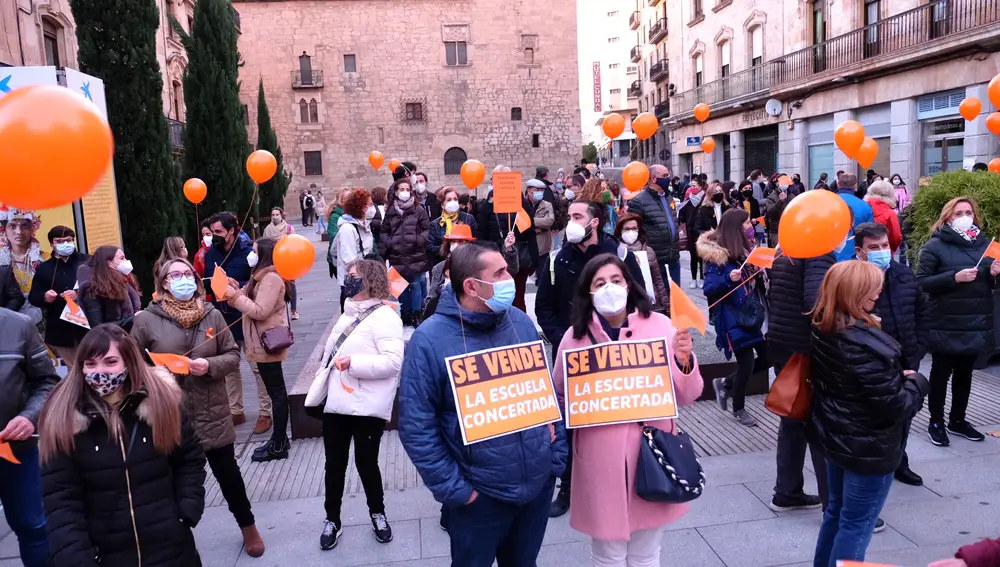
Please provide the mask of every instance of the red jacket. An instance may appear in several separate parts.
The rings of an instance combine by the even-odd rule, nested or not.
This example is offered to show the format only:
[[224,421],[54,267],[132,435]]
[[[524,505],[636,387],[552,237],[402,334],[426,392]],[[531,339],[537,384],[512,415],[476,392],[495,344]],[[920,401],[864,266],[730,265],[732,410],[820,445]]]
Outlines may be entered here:
[[964,546],[960,548],[956,554],[956,558],[964,560],[969,567],[993,567],[1000,564],[1000,539],[985,539],[977,543]]
[[867,199],[866,200],[872,208],[875,222],[887,227],[889,241],[892,252],[895,252],[901,244],[903,239],[898,219],[897,213],[885,203],[879,199],[875,198]]
[[208,252],[209,247],[202,245],[197,252],[194,258],[193,265],[195,270],[199,277],[204,277],[205,265],[205,257],[207,250]]

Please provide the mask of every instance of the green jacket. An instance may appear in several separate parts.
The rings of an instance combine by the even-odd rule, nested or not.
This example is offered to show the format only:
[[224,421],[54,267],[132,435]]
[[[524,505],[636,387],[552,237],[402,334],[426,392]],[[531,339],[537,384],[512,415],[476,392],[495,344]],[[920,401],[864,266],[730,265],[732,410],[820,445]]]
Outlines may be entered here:
[[338,233],[339,226],[338,226],[340,218],[344,215],[344,210],[338,205],[331,213],[328,222],[328,234],[331,244]]

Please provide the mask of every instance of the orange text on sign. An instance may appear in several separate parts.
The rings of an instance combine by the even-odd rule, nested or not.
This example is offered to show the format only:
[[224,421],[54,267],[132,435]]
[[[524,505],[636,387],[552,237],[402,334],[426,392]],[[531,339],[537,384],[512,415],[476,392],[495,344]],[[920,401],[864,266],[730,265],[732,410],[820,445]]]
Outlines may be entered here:
[[538,369],[547,369],[541,344],[531,345],[502,350],[495,350],[456,359],[450,362],[451,371],[457,386],[481,380],[488,380],[512,374]]

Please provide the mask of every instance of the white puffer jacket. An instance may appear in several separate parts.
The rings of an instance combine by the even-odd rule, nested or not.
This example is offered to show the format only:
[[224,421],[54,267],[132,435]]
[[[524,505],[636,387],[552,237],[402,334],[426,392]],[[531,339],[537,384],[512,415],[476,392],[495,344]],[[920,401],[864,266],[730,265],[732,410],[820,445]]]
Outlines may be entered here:
[[[319,370],[305,400],[305,406],[319,406],[325,397],[324,413],[377,417],[386,420],[390,419],[404,354],[403,326],[400,318],[391,307],[383,305],[370,314],[348,336],[337,352],[331,352],[344,331],[366,310],[383,302],[377,298],[358,302],[348,298],[343,313],[330,334]],[[340,372],[332,362],[334,358],[350,357],[350,368]]]

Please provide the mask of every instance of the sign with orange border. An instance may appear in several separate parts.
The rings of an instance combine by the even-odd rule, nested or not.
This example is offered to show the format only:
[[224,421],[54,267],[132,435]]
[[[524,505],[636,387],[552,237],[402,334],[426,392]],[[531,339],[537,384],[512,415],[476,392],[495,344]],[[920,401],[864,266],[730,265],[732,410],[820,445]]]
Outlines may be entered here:
[[559,421],[561,416],[542,340],[452,356],[445,359],[454,397],[464,443],[467,445]]
[[664,338],[645,340],[608,342],[562,352],[565,372],[565,413],[569,427],[573,428],[677,418],[678,412],[670,364],[670,351]]

